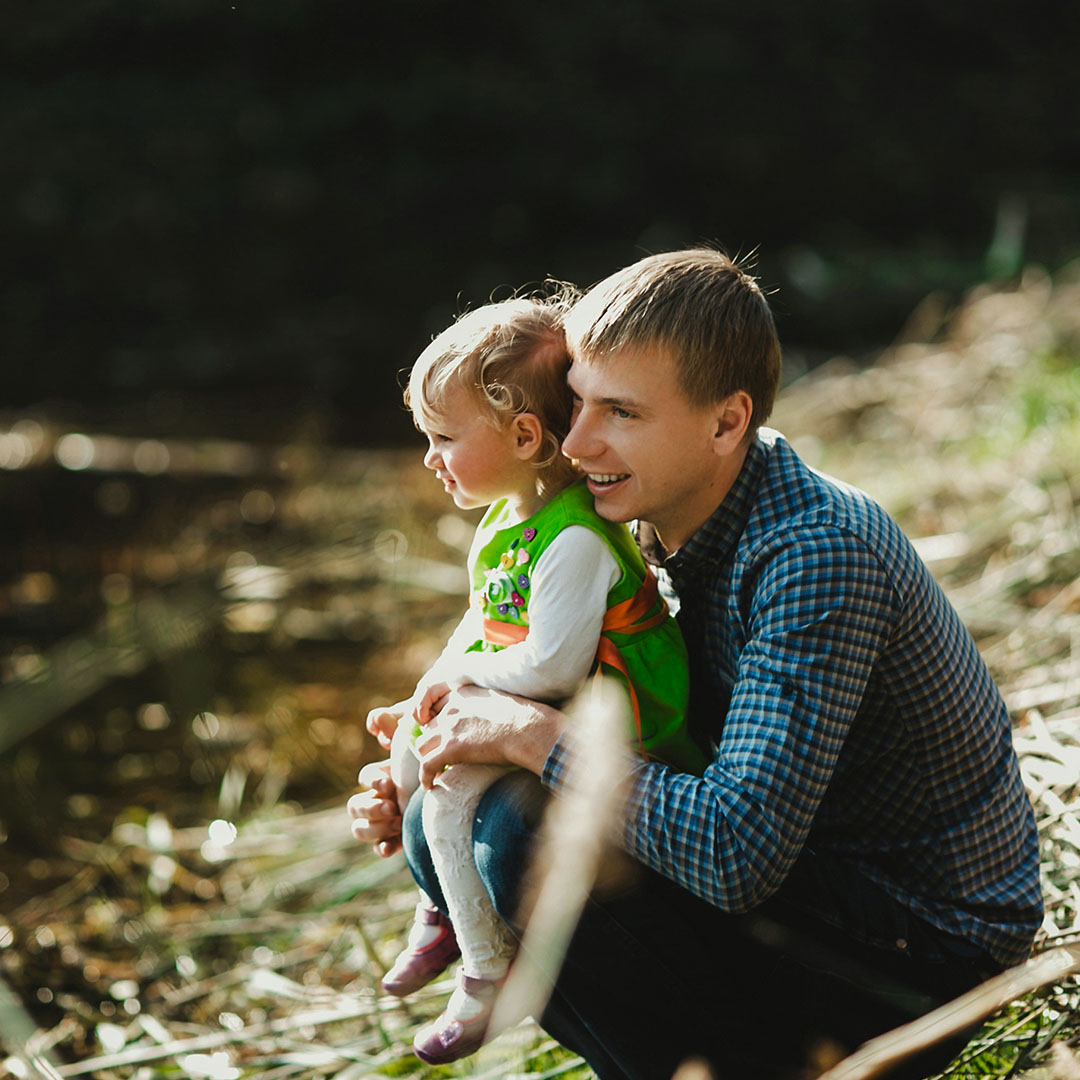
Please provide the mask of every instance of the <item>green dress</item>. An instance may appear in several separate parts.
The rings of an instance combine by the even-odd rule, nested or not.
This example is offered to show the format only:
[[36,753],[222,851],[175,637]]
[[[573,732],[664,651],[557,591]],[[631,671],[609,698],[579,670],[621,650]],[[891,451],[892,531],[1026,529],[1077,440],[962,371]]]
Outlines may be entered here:
[[643,756],[669,764],[680,771],[702,773],[707,759],[688,733],[685,721],[689,689],[686,649],[677,624],[656,592],[656,583],[626,525],[605,520],[595,512],[592,497],[582,480],[561,491],[526,521],[513,522],[505,499],[492,504],[479,526],[470,557],[471,602],[483,616],[484,636],[465,651],[498,650],[527,637],[532,576],[552,541],[565,528],[576,525],[590,529],[605,541],[622,574],[606,596],[608,609],[594,667],[623,681],[631,698],[634,727],[633,738]]

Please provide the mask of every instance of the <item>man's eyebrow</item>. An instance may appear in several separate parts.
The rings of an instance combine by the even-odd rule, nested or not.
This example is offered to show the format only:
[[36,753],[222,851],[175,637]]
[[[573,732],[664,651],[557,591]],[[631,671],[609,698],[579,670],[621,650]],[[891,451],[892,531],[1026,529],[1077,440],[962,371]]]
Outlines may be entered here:
[[645,401],[625,396],[604,396],[593,399],[593,404],[604,407],[615,407],[635,412],[644,412],[648,407]]
[[[622,408],[629,411],[640,412],[646,410],[646,403],[631,398],[614,396],[605,396],[600,398],[590,399],[591,403],[601,406]],[[573,367],[568,371],[568,383],[571,393],[578,398],[583,397],[578,389],[574,387],[572,380]]]
[[625,409],[629,411],[643,411],[644,405],[631,398],[621,397],[604,397],[597,399],[597,404],[604,406],[616,407]]

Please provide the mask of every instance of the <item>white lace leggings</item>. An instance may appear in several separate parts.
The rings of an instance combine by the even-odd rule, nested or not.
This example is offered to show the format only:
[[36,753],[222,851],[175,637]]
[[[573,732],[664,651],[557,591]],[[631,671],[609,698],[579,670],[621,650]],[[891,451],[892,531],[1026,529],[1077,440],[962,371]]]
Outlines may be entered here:
[[[476,810],[483,793],[509,769],[503,766],[467,764],[453,766],[445,770],[423,798],[423,825],[433,862],[462,955],[462,969],[466,975],[483,978],[501,978],[515,952],[514,938],[492,905],[476,870],[473,857],[472,828]],[[418,785],[418,763],[409,734],[404,729],[412,725],[402,722],[395,734],[391,750],[391,776],[397,786],[402,809]]]

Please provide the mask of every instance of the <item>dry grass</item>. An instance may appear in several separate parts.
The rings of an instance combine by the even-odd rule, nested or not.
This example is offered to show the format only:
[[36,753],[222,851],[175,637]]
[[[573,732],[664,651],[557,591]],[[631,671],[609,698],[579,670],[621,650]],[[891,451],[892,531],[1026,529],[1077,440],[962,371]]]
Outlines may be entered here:
[[[0,1024],[9,1054],[29,1024],[26,1056],[6,1062],[11,1073],[92,1077],[355,1078],[365,1076],[586,1076],[589,1072],[526,1022],[468,1061],[440,1070],[424,1068],[407,1052],[413,1029],[440,1008],[450,985],[444,980],[404,1003],[379,996],[374,987],[405,934],[414,896],[399,860],[379,861],[352,845],[342,807],[354,769],[371,749],[359,735],[366,706],[403,691],[431,655],[453,611],[452,592],[465,530],[443,516],[443,505],[397,475],[397,458],[375,477],[381,511],[372,512],[370,459],[362,469],[340,457],[284,502],[297,537],[268,557],[306,597],[296,624],[327,627],[342,610],[312,592],[345,593],[373,630],[353,694],[344,667],[323,680],[281,681],[220,715],[218,729],[192,728],[218,788],[182,828],[173,809],[144,803],[118,815],[102,836],[69,829],[36,870],[49,887],[30,891],[0,919],[0,973],[14,992],[0,1002]],[[901,521],[971,627],[1016,720],[1016,745],[1040,823],[1047,916],[1037,947],[1043,950],[1080,941],[1080,363],[1080,285],[1030,274],[1017,291],[978,294],[946,320],[930,303],[918,315],[926,343],[900,344],[867,372],[836,362],[786,391],[774,421],[812,463],[875,494]],[[1064,978],[1023,997],[994,1016],[948,1075],[958,1080],[1032,1068],[1055,1046],[1057,1076],[1069,1076],[1064,1044],[1080,1039],[1080,995],[1075,978]],[[244,625],[266,613],[240,604],[229,632],[264,648],[283,624]],[[397,558],[395,527],[411,542],[407,559]]]
[[[836,362],[790,390],[779,405],[775,421],[810,463],[870,492],[896,516],[935,573],[976,638],[1014,717],[1016,750],[1040,826],[1046,918],[1037,943],[1038,952],[1080,943],[1080,282],[1067,278],[1055,283],[1033,270],[1013,292],[979,291],[946,320],[935,317],[938,341],[898,344],[867,372]],[[997,1016],[954,1064],[949,1077],[1005,1076],[1040,1059],[1054,1042],[1080,1041],[1080,989],[1074,976],[1065,975]]]

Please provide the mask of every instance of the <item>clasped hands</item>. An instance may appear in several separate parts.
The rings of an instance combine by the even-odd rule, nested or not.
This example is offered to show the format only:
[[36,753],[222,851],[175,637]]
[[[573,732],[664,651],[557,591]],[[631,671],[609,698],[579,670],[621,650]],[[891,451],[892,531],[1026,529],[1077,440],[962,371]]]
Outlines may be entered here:
[[[390,773],[390,763],[388,759],[363,766],[358,776],[358,784],[364,789],[350,798],[347,805],[353,834],[359,841],[372,843],[377,854],[386,858],[401,849],[401,819],[396,787]],[[387,706],[381,706],[371,710],[366,717],[366,728],[388,753],[400,723],[412,719],[422,726],[428,725],[441,708],[451,688],[441,681],[427,686],[419,685],[410,699]],[[417,741],[417,753],[436,749],[439,744],[438,734],[434,731]]]
[[[453,687],[442,681],[420,687],[410,700],[372,710],[366,719],[367,728],[387,750],[400,721],[415,718],[423,729],[414,746],[420,758],[420,784],[429,790],[438,776],[448,765],[468,763],[519,765],[539,774],[562,725],[558,711],[519,697],[468,685]],[[401,814],[388,760],[365,765],[357,779],[363,790],[349,798],[348,807],[353,835],[359,840],[373,845],[377,854],[386,857],[401,849]]]

